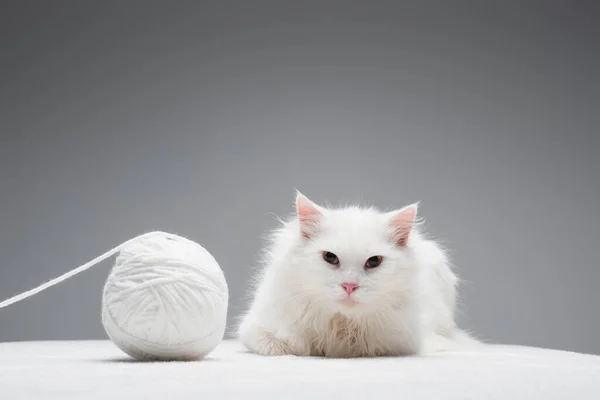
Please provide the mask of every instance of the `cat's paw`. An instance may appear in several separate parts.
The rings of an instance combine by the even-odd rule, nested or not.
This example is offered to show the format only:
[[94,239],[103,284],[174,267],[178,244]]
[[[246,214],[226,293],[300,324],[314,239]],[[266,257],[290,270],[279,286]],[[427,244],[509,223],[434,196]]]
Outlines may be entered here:
[[292,339],[286,339],[280,338],[273,334],[265,332],[259,340],[258,353],[267,356],[281,356],[286,355],[305,356],[309,356],[309,350],[301,343]]
[[282,356],[286,355],[305,356],[310,355],[310,349],[306,344],[299,340],[288,337],[283,337],[267,331],[255,331],[250,334],[244,335],[241,339],[242,343],[251,351],[264,356]]

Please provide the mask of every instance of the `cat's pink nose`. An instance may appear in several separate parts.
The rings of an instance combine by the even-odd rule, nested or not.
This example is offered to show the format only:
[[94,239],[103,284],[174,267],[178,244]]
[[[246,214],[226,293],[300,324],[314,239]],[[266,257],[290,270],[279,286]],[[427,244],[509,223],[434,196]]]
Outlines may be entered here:
[[348,295],[352,294],[359,286],[357,285],[358,284],[345,282],[340,285],[344,288]]

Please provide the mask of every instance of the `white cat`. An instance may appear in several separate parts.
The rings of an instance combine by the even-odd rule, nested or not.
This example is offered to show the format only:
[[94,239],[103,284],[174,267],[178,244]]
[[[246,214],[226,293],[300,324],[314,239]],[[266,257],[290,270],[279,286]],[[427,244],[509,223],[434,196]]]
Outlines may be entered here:
[[298,192],[296,199],[296,215],[275,232],[248,311],[237,328],[240,341],[252,352],[269,356],[286,355],[340,357],[361,357],[415,355],[451,349],[458,344],[479,343],[456,326],[454,318],[457,280],[442,249],[434,242],[423,237],[416,223],[417,203],[392,212],[381,212],[372,208],[349,207],[327,208],[317,205]]

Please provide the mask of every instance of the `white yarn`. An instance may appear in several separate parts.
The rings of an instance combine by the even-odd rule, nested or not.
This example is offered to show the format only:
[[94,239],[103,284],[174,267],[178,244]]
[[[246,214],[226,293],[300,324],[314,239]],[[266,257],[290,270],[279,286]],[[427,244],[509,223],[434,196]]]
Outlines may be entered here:
[[218,264],[211,254],[198,244],[172,234],[140,239],[122,249],[104,287],[103,296],[102,319],[107,334],[122,350],[137,359],[201,359],[216,347],[222,339],[225,331],[228,299],[228,288],[223,274]]
[[124,352],[139,360],[187,360],[202,359],[219,344],[225,333],[228,299],[228,288],[224,275],[217,262],[209,252],[197,243],[177,235],[161,232],[151,232],[132,239],[79,267],[38,287],[13,297],[0,303],[1,308],[25,299],[88,269],[116,253],[120,252],[104,286],[102,302],[102,323],[109,337]]

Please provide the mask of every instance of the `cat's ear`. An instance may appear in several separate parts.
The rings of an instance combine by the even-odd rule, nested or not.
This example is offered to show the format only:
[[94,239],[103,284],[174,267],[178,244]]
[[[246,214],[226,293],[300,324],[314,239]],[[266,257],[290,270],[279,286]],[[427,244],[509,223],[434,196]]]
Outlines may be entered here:
[[397,245],[402,247],[406,246],[407,242],[416,222],[416,220],[418,209],[418,203],[414,203],[398,210],[388,213],[391,234],[393,239]]
[[296,209],[300,227],[301,233],[305,238],[308,238],[315,233],[319,222],[323,215],[324,210],[298,191],[297,190],[296,199]]

